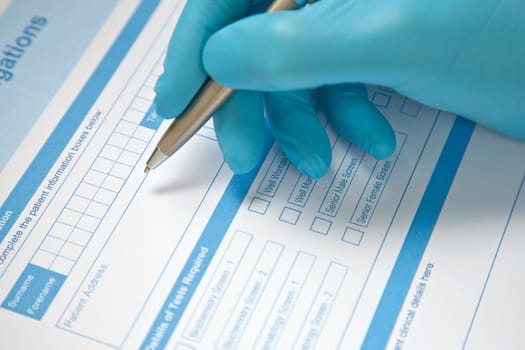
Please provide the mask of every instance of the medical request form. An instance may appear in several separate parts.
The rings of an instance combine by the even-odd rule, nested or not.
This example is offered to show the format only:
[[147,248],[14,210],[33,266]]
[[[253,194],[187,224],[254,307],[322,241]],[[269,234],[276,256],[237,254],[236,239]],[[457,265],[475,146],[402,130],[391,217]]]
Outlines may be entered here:
[[494,133],[456,116],[424,106],[383,87],[369,86],[369,98],[394,125],[398,145],[392,157],[377,161],[327,128],[333,150],[333,164],[326,176],[315,180],[299,173],[268,136],[266,153],[258,168],[247,175],[233,175],[224,163],[210,122],[163,166],[145,176],[144,163],[167,125],[155,114],[153,85],[161,72],[167,42],[184,5],[183,1],[56,0],[0,0],[0,348],[109,349],[113,348],[172,349],[390,349],[525,348],[522,326],[525,313],[525,188],[525,144]]

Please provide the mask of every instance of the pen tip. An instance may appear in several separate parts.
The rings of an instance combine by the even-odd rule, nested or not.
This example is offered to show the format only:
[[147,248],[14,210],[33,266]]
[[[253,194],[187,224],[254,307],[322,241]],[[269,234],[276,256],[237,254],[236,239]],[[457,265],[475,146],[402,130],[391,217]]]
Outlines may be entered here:
[[144,170],[144,173],[148,173],[150,170],[150,169],[147,165]]

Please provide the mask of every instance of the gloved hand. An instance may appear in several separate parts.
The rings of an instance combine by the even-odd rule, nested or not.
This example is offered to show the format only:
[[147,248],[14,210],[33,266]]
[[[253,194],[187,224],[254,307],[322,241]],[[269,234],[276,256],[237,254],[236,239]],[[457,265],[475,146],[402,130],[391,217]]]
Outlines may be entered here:
[[[316,178],[324,174],[330,165],[331,157],[331,147],[324,127],[319,120],[316,111],[319,105],[326,110],[327,117],[337,131],[376,157],[383,158],[391,154],[395,147],[395,136],[388,122],[368,101],[364,84],[342,84],[313,90],[306,89],[285,91],[276,93],[262,93],[254,91],[236,91],[215,115],[213,120],[218,140],[226,162],[235,173],[249,172],[260,160],[263,150],[266,132],[265,114],[273,135],[283,151],[301,172]],[[202,65],[202,51],[209,37],[218,30],[232,22],[253,13],[264,11],[271,2],[266,0],[189,0],[183,12],[171,39],[164,65],[164,73],[158,81],[156,87],[157,97],[155,101],[157,113],[165,117],[177,116],[185,107],[208,75]],[[264,65],[270,65],[275,52],[265,52]],[[241,53],[240,59],[247,57],[248,53]],[[228,67],[236,63],[228,62]],[[240,71],[234,75],[244,74]]]
[[254,92],[240,91],[220,110],[215,119],[217,133],[226,160],[235,171],[245,171],[257,162],[262,146],[262,111],[264,103],[270,126],[283,150],[299,169],[314,177],[321,175],[328,168],[330,148],[310,101],[312,91],[337,131],[378,158],[388,156],[395,147],[394,136],[386,121],[366,100],[363,85],[347,85],[354,81],[388,86],[407,96],[434,107],[450,111],[517,138],[525,139],[525,4],[520,0],[444,0],[430,3],[417,0],[323,0],[300,10],[250,16],[229,25],[233,21],[264,8],[268,4],[263,1],[233,0],[189,0],[171,41],[165,64],[165,73],[158,83],[156,104],[160,115],[176,115],[181,111],[205,77],[205,71],[220,83],[238,89],[258,91],[296,91],[264,94],[264,100]]

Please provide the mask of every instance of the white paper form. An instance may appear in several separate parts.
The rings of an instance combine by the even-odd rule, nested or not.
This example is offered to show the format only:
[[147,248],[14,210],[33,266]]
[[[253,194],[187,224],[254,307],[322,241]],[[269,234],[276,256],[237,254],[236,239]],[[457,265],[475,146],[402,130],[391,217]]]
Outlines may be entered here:
[[[15,145],[0,175],[0,333],[7,348],[25,348],[45,345],[60,348],[286,349],[291,348],[484,348],[502,344],[517,348],[523,345],[519,324],[525,307],[519,300],[523,290],[521,249],[525,215],[523,143],[501,137],[460,118],[421,105],[382,87],[369,87],[370,100],[389,118],[396,132],[397,147],[392,157],[378,162],[328,129],[333,149],[333,163],[328,175],[316,180],[299,174],[270,139],[261,166],[250,174],[234,177],[224,164],[210,123],[179,152],[147,177],[141,170],[165,127],[152,108],[154,82],[160,73],[167,40],[182,8],[182,2],[135,1],[94,7],[102,19],[92,29],[94,40],[85,42],[80,55],[64,62],[75,63],[63,74],[50,102],[32,111],[32,129],[12,138]],[[35,12],[48,20],[32,41],[31,50],[46,50],[36,45],[56,19],[33,9],[25,14],[6,45],[15,45]],[[1,92],[12,93],[13,84],[23,85],[25,72],[34,54],[28,49],[16,64],[12,81],[2,81]],[[20,11],[15,0],[3,11]],[[40,89],[25,85],[29,92]]]

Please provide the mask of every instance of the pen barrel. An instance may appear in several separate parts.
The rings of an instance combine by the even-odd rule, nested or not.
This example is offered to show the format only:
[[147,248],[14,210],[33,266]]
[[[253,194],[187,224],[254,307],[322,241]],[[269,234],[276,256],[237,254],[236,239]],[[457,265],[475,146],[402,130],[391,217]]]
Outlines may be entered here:
[[170,125],[156,147],[165,155],[170,156],[174,153],[192,137],[211,117],[218,109],[229,97],[233,93],[233,89],[223,86],[208,78],[186,108]]
[[292,0],[275,0],[271,4],[266,11],[267,12],[274,12],[294,9],[300,7],[298,3],[298,1]]
[[315,2],[315,0],[274,0],[267,9],[266,12],[275,12],[280,11],[297,9],[304,6],[304,5]]

